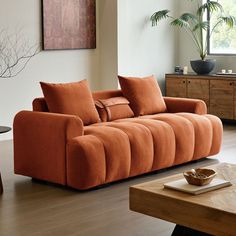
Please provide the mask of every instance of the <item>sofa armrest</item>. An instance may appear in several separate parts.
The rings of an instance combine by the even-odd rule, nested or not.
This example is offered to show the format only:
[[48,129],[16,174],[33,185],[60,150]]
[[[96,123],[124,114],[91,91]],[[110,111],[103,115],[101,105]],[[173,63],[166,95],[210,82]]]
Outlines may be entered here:
[[201,114],[199,115],[207,114],[207,107],[204,101],[197,99],[182,98],[170,97],[164,97],[164,100],[166,104],[168,112],[172,113],[183,112],[188,112],[192,113]]
[[80,118],[75,116],[42,112],[26,111],[20,111],[15,117],[13,126],[14,144],[14,170],[16,174],[26,175],[34,178],[48,181],[65,185],[66,183],[66,155],[67,141],[77,136],[83,135],[83,123]]

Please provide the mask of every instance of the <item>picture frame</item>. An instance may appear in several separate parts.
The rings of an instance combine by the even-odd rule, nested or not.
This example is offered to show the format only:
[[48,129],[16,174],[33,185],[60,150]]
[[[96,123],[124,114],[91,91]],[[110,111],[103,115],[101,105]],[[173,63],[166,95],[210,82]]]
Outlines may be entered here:
[[47,50],[80,49],[92,49],[96,48],[96,0],[42,0],[42,9],[43,17],[42,15],[43,25],[43,50]]

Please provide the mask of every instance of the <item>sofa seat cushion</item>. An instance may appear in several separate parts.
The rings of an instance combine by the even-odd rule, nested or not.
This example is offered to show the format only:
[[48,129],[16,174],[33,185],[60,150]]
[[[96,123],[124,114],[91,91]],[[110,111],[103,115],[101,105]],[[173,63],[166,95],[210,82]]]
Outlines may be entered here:
[[219,152],[222,140],[222,123],[218,117],[211,115],[201,115],[190,113],[178,113],[172,114],[168,113],[164,113],[162,114],[150,115],[139,118],[145,118],[165,121],[165,117],[176,116],[184,118],[191,122],[194,128],[194,149],[193,160],[199,159],[205,157],[217,154]]
[[68,143],[68,149],[67,170],[68,176],[67,180],[68,186],[79,189],[87,189],[99,185],[127,178],[130,176],[131,162],[131,148],[128,135],[120,129],[107,126],[92,126],[94,125],[85,127],[85,135],[76,138]]
[[[106,171],[107,173],[106,166],[107,166],[105,156],[105,151],[104,146],[100,139],[93,135],[82,135],[84,136],[79,136],[69,141],[67,145],[67,154],[68,158],[66,159],[67,177],[67,184],[72,187],[78,189],[86,189],[106,183]],[[123,174],[124,178],[126,178],[128,174]],[[126,165],[123,167],[126,168]]]
[[177,115],[185,118],[191,122],[194,127],[195,143],[194,151],[193,160],[199,159],[203,157],[207,157],[209,154],[211,149],[213,138],[213,131],[211,122],[207,117],[189,113],[178,113]]
[[[130,123],[124,122],[119,123],[115,122],[111,122],[104,124],[107,130],[111,129],[110,128],[119,130],[123,132],[128,138],[128,142],[127,145],[129,145],[130,149],[130,155],[126,158],[130,158],[130,162],[131,164],[129,172],[129,176],[134,176],[142,173],[146,173],[151,171],[152,169],[154,153],[153,139],[152,134],[148,128],[142,125],[137,123],[133,123],[131,126]],[[123,152],[123,151],[118,144],[116,152]],[[110,137],[110,141],[111,143],[113,138],[111,135]],[[96,127],[97,130],[101,127]],[[103,126],[102,129],[104,128]]]
[[153,119],[157,120],[162,121],[170,125],[174,131],[175,135],[176,146],[175,165],[186,162],[191,161],[193,157],[194,151],[195,142],[194,131],[194,127],[191,122],[187,119],[183,117],[179,116],[175,114],[161,113],[163,114],[159,114],[150,116],[144,116],[139,118],[142,119]]
[[217,117],[216,116],[207,114],[203,116],[210,120],[212,127],[212,142],[211,149],[208,155],[209,156],[215,155],[219,153],[220,151],[222,141],[223,133],[223,126],[221,120]]
[[121,130],[116,128],[103,126],[104,127],[96,126],[87,126],[84,131],[85,137],[88,135],[93,136],[100,140],[100,145],[102,145],[104,150],[104,156],[106,165],[105,182],[109,182],[129,177],[131,161],[130,141],[126,133]]
[[[151,132],[153,141],[153,161],[151,171],[169,167],[173,165],[175,160],[175,156],[176,152],[175,147],[176,146],[175,139],[175,135],[173,130],[171,126],[165,122],[147,119],[144,119],[134,118],[132,119],[118,120],[115,122],[120,124],[124,122],[128,124],[132,128],[135,123],[139,124],[147,128]],[[142,149],[145,144],[144,144],[141,145]],[[134,155],[133,160],[135,157]]]

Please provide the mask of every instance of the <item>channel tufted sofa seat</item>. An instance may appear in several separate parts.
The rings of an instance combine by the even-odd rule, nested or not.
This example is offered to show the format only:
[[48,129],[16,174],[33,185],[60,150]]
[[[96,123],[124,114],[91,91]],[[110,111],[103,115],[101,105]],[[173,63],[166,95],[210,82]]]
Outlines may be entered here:
[[[22,111],[17,114],[14,121],[14,165],[15,173],[71,187],[76,189],[83,190],[115,181],[135,176],[214,155],[220,151],[222,139],[222,122],[215,116],[207,114],[206,105],[202,100],[193,99],[162,97],[166,107],[164,112],[156,114],[138,116],[130,115],[130,111],[126,110],[127,118],[118,119],[102,122],[96,122],[86,126],[79,116],[49,112],[48,105],[45,98],[36,98],[33,102],[33,111]],[[123,93],[120,89],[115,91],[103,91],[91,93],[94,101],[119,98],[119,105],[124,104]]]

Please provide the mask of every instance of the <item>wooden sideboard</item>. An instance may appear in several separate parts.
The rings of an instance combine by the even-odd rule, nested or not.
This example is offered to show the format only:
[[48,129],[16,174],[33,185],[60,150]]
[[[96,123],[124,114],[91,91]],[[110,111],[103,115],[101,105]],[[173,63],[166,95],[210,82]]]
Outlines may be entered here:
[[166,74],[166,96],[174,97],[178,97],[195,98],[204,100],[207,105],[208,113],[213,114],[223,119],[227,119],[236,120],[236,76],[230,75],[198,75],[190,74],[186,75],[178,74]]

